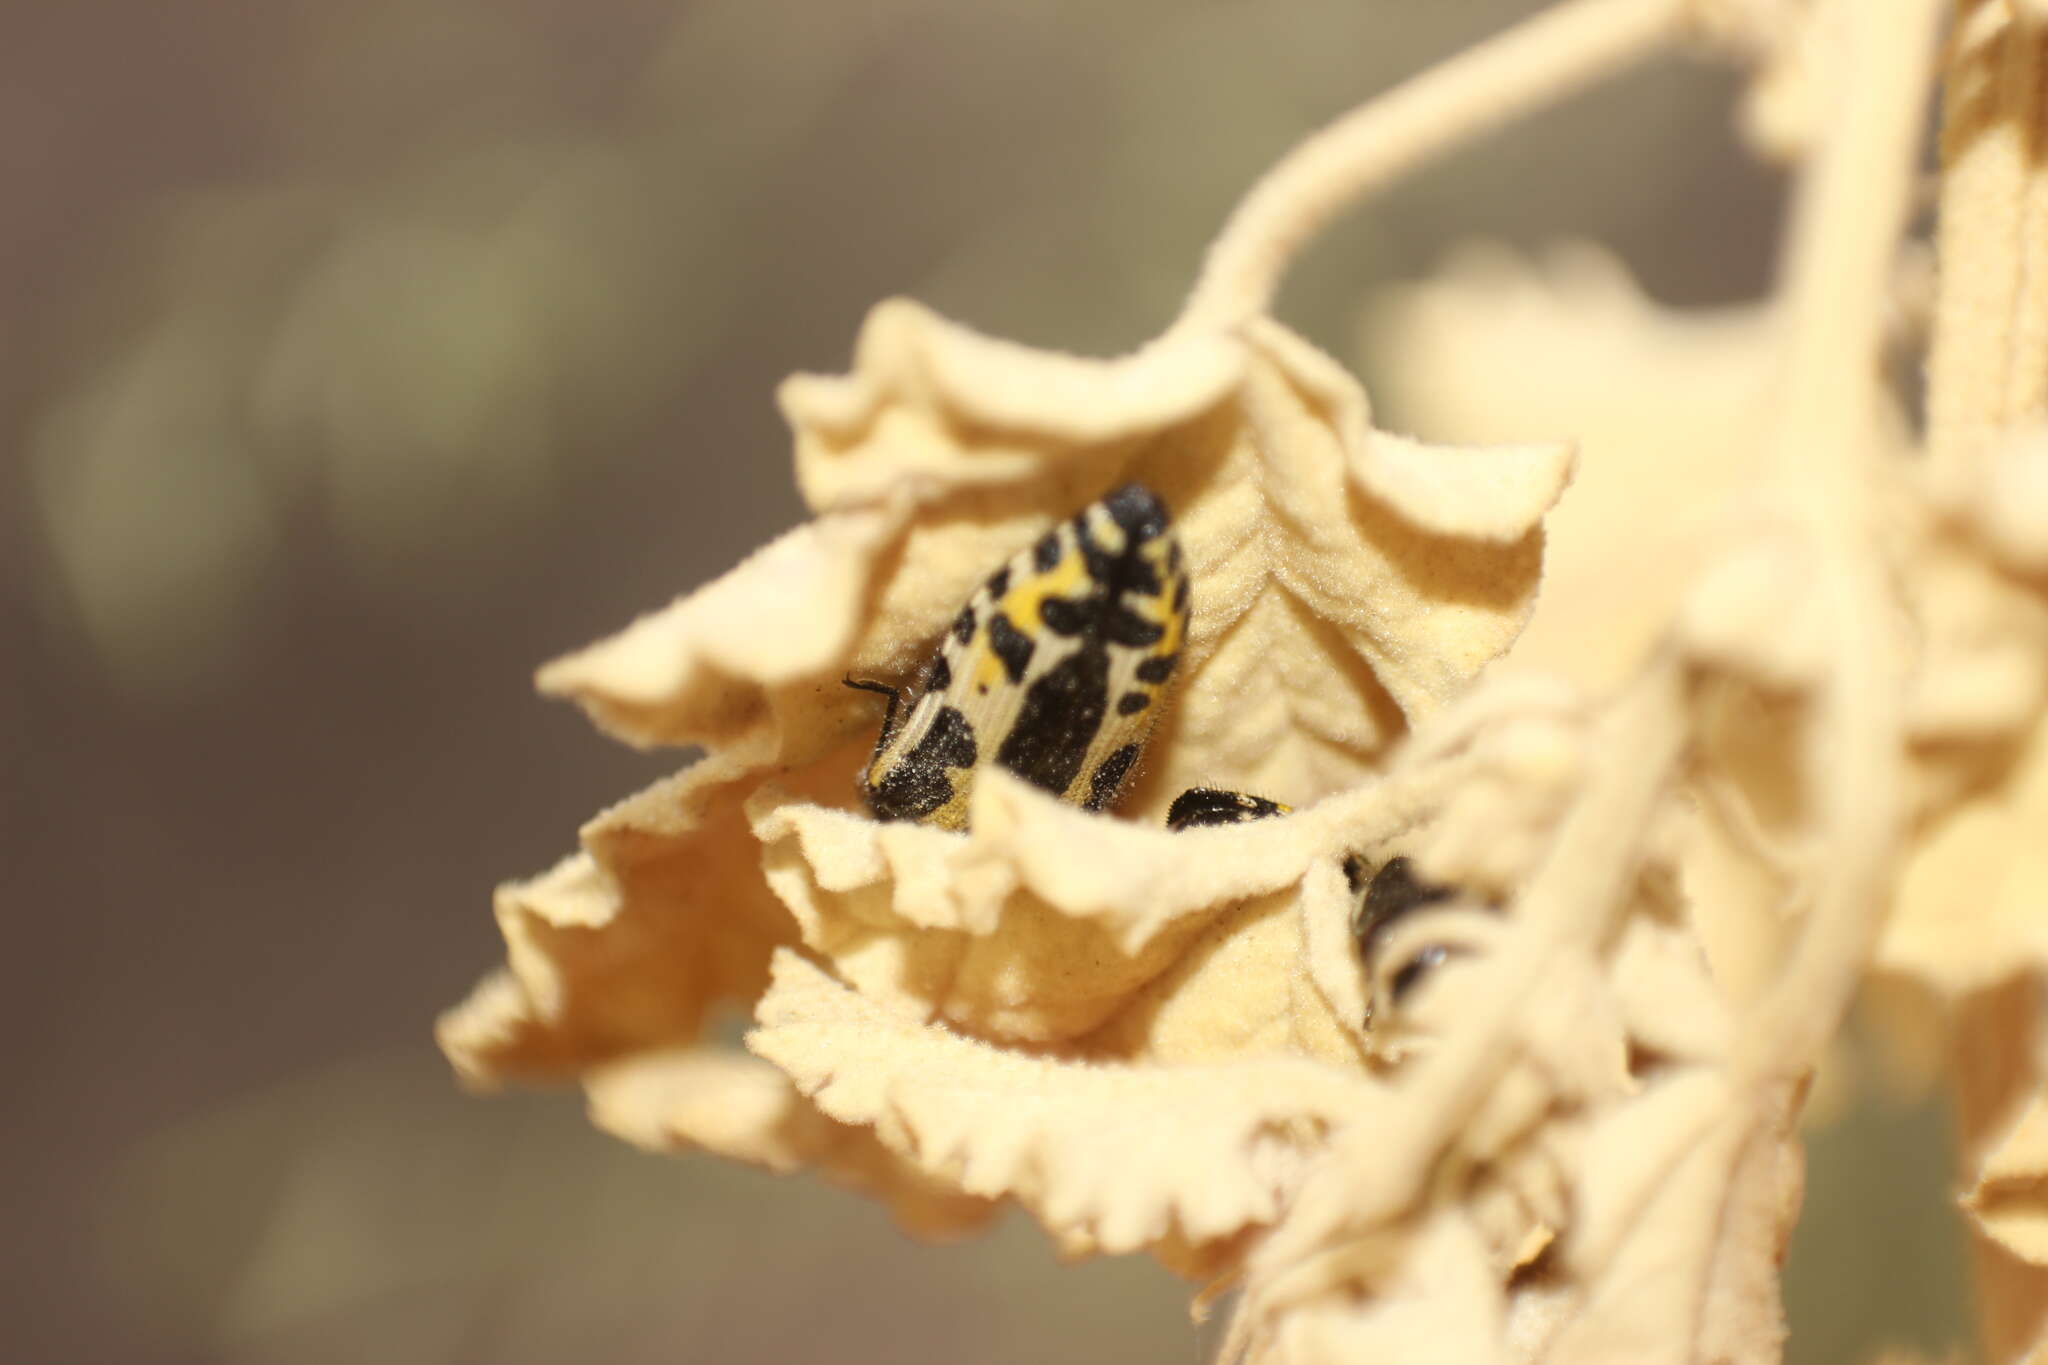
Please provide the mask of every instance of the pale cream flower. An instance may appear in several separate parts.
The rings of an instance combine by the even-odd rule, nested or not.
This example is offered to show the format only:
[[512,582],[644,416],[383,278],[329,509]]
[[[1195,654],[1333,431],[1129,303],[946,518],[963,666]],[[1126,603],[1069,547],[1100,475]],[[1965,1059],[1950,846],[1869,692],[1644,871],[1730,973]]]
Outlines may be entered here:
[[1766,462],[1763,440],[1783,329],[1776,312],[1764,304],[1689,311],[1662,308],[1647,297],[1614,254],[1587,242],[1556,246],[1532,262],[1498,245],[1464,244],[1427,280],[1383,292],[1369,307],[1363,332],[1365,363],[1380,401],[1396,422],[1447,441],[1497,441],[1507,433],[1570,433],[1581,455],[1571,494],[1548,522],[1544,583],[1535,616],[1512,650],[1511,661],[1607,690],[1639,671],[1701,569],[1754,514],[1749,497]]
[[[975,336],[905,302],[876,309],[845,377],[792,379],[782,393],[812,520],[706,587],[540,675],[630,743],[705,745],[703,761],[592,820],[578,854],[497,899],[510,961],[442,1022],[442,1045],[472,1081],[578,1076],[600,1124],[645,1146],[698,1146],[784,1170],[806,1165],[875,1193],[924,1230],[962,1229],[1015,1200],[1072,1253],[1141,1251],[1245,1291],[1224,1354],[1264,1362],[1431,1355],[1473,1360],[1771,1359],[1785,1339],[1776,1278],[1802,1192],[1797,1126],[1813,1073],[1872,964],[1956,998],[1997,1065],[1963,1095],[1979,1226],[2024,1264],[2041,1264],[2041,1062],[2028,1051],[2041,971],[2033,869],[2009,856],[2039,800],[2038,729],[2048,690],[2037,425],[2048,394],[2034,311],[1978,327],[1971,307],[2042,279],[2035,235],[2010,231],[1940,277],[1925,458],[1880,383],[1936,33],[1935,0],[1862,5],[1572,0],[1319,133],[1261,183],[1226,230],[1184,315],[1157,343],[1118,361],[1077,360]],[[1597,259],[1552,272],[1472,265],[1412,296],[1409,316],[1520,302],[1523,349],[1569,323],[1638,405],[1603,429],[1558,355],[1497,388],[1597,441],[1603,465],[1530,662],[1577,679],[1480,675],[1530,617],[1548,511],[1573,467],[1565,444],[1435,446],[1375,429],[1356,383],[1266,314],[1288,254],[1347,198],[1468,134],[1715,18],[1743,26],[1764,70],[1821,80],[1784,149],[1806,159],[1785,284],[1768,308],[1710,323],[1660,314]],[[992,767],[976,776],[964,833],[871,820],[853,787],[880,717],[842,677],[909,678],[974,586],[1063,515],[1134,479],[1169,505],[1194,579],[1194,616],[1168,711],[1116,816],[1081,812]],[[2038,176],[1992,136],[1949,153],[1958,234],[2038,216]],[[1402,921],[1361,961],[1342,859],[1402,854],[1450,899]],[[1236,827],[1167,832],[1158,818],[1177,791],[1199,782],[1288,801],[1295,813]],[[1608,582],[1671,528],[1626,515],[1660,480],[1696,500],[1673,571]],[[747,1058],[701,1041],[712,1009],[751,1010]],[[1985,0],[1964,28],[2042,39]],[[1974,337],[2006,371],[1996,385],[1956,359]],[[1948,54],[1967,101],[1982,53],[1964,41]],[[1393,1010],[1399,964],[1436,958]],[[1591,620],[1613,636],[1582,658],[1570,646]],[[1983,146],[2018,186],[1979,183]],[[1696,441],[1657,439],[1693,413]]]
[[[1356,787],[1411,726],[1437,714],[1513,636],[1532,603],[1540,556],[1536,520],[1563,489],[1571,458],[1563,445],[1432,449],[1370,428],[1362,393],[1334,363],[1271,322],[1168,340],[1120,362],[1054,356],[974,336],[909,303],[889,303],[868,321],[852,375],[791,380],[782,399],[797,436],[799,479],[819,516],[713,584],[543,672],[541,681],[632,742],[706,744],[706,760],[594,820],[579,855],[498,898],[511,961],[442,1026],[451,1056],[477,1081],[603,1069],[592,1081],[598,1119],[644,1140],[689,1140],[778,1165],[802,1155],[842,1170],[843,1142],[779,1143],[797,1101],[760,1106],[754,1135],[737,1133],[720,1088],[762,1086],[756,1073],[685,1051],[714,1003],[756,1001],[777,948],[797,945],[832,974],[784,955],[751,1045],[810,1090],[863,1071],[877,1096],[892,1059],[928,1093],[1004,1089],[993,1077],[1025,1073],[1052,1097],[1084,1061],[1206,1063],[1301,1054],[1358,1067],[1363,991],[1347,949],[1340,857],[1379,849],[1497,761],[1459,737],[1405,782]],[[1164,497],[1190,564],[1196,607],[1175,690],[1122,819],[1091,816],[994,771],[976,783],[971,834],[875,821],[857,803],[854,776],[880,722],[870,698],[840,686],[842,676],[908,677],[981,577],[1060,518],[1115,484],[1137,479]],[[976,1194],[1023,1197],[1066,1238],[1108,1239],[1117,1251],[1170,1240],[1163,1219],[1217,1194],[1218,1161],[1192,1160],[1193,1177],[1109,1182],[1150,1209],[1142,1237],[1086,1208],[1081,1158],[1036,1160],[1029,1181],[992,1177],[972,1141],[1029,1145],[1098,1123],[1122,1101],[1095,1079],[1096,1099],[1042,1134],[1011,1116],[940,1161],[928,1136],[892,1143],[881,1111],[828,1090],[818,1104]],[[1167,800],[1196,781],[1256,791],[1312,810],[1253,829],[1170,833],[1159,824]],[[1211,1098],[1225,1144],[1256,1139],[1272,1105],[1299,1127],[1293,1061]],[[796,1024],[848,989],[847,1003],[905,1031],[900,1046],[855,1064],[859,1028],[800,1031]],[[1203,1244],[1274,1216],[1272,1185],[1239,1162],[1257,1196],[1236,1222],[1194,1222],[1181,1236]],[[1319,905],[1326,993],[1302,980],[1307,901]],[[937,1086],[924,1046],[992,1070]],[[984,1044],[1033,1045],[1012,1060]],[[637,1086],[669,1097],[657,1111]]]

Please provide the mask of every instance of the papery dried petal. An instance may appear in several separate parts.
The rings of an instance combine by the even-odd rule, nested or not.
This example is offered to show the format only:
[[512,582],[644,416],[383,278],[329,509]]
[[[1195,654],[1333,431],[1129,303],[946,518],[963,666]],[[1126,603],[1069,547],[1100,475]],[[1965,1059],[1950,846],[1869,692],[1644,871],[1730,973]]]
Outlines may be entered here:
[[1775,1277],[1800,1203],[1802,1168],[1791,1105],[1733,1102],[1721,1075],[1695,1073],[1665,1078],[1592,1125],[1581,1169],[1585,1214],[1566,1245],[1572,1272],[1585,1289],[1562,1319],[1546,1350],[1555,1358],[1597,1360],[1775,1359],[1786,1336]]
[[2039,971],[2048,960],[2048,917],[2042,914],[2043,888],[2048,888],[2048,849],[2039,832],[2048,827],[2048,727],[2037,729],[2012,768],[1997,784],[1965,803],[1921,840],[1902,870],[1895,909],[1878,944],[1876,966],[1911,974],[1951,996],[1990,986],[2019,973]]
[[[1183,787],[1213,781],[1303,801],[1351,782],[1405,724],[1437,708],[1512,639],[1529,611],[1538,574],[1536,522],[1560,493],[1571,466],[1567,447],[1435,448],[1370,430],[1362,391],[1338,366],[1275,324],[1258,322],[1239,343],[1213,338],[1167,343],[1118,361],[1081,360],[994,342],[898,302],[869,319],[851,376],[792,380],[783,395],[819,518],[695,594],[542,671],[542,683],[636,743],[713,743],[754,764],[808,762],[836,741],[874,724],[871,703],[837,688],[841,674],[904,676],[988,570],[1118,480],[1143,479],[1167,500],[1195,579],[1195,626],[1179,672],[1178,699],[1153,746],[1151,779],[1132,804],[1155,815]],[[1251,694],[1280,702],[1246,710]]]
[[470,999],[444,1016],[437,1031],[443,1047],[468,1080],[480,1085],[517,1077],[556,1077],[637,1047],[685,1042],[696,1035],[709,1008],[720,1000],[749,999],[764,986],[768,953],[794,936],[780,908],[759,880],[758,857],[739,818],[737,765],[714,756],[602,813],[582,831],[586,848],[539,877],[500,888],[495,905],[508,948],[509,970],[487,978]]
[[1032,481],[1066,452],[1115,455],[1199,415],[1223,400],[1241,378],[1244,354],[1225,337],[1181,333],[1119,360],[1101,361],[1049,352],[981,335],[907,299],[877,304],[860,328],[852,372],[843,376],[799,375],[784,382],[778,400],[796,436],[797,478],[806,502],[817,511],[863,505],[907,484],[942,491]]
[[1823,674],[1826,661],[1826,614],[1805,549],[1795,537],[1763,535],[1719,558],[1688,593],[1673,629],[1690,656],[1708,665],[1775,689],[1790,690],[1813,685]]
[[881,559],[900,534],[909,508],[901,497],[886,505],[837,513],[781,536],[719,579],[599,643],[548,664],[538,675],[542,691],[576,700],[608,731],[636,745],[720,744],[764,763],[791,755],[807,757],[845,728],[857,704],[819,681],[846,658]]
[[908,1229],[928,1237],[964,1234],[986,1225],[998,1207],[990,1201],[960,1194],[947,1184],[932,1179],[879,1144],[869,1130],[829,1120],[796,1091],[782,1072],[747,1054],[706,1048],[648,1052],[595,1070],[587,1079],[591,1118],[597,1127],[649,1151],[669,1152],[698,1149],[779,1172],[811,1168],[888,1204]]
[[1632,918],[1616,951],[1610,978],[1628,1036],[1641,1046],[1681,1062],[1716,1062],[1725,1058],[1732,1039],[1732,1022],[1725,998],[1710,977],[1700,946],[1689,933],[1639,917]]
[[1331,1124],[1357,1119],[1371,1103],[1369,1083],[1317,1063],[1292,1058],[1185,1067],[1104,1067],[1011,1053],[895,1017],[786,951],[775,962],[775,983],[762,1000],[748,1047],[777,1065],[828,1115],[843,1123],[870,1126],[887,1147],[971,1195],[1016,1198],[1057,1234],[1078,1236],[1095,1249],[1115,1253],[1161,1246],[1174,1237],[1197,1249],[1274,1219],[1299,1177],[1302,1159]]
[[[1042,1041],[1072,1038],[1099,1026],[1136,990],[1166,969],[1231,898],[1233,878],[1226,872],[1207,884],[1180,835],[1083,813],[1000,772],[977,783],[975,832],[968,836],[905,824],[887,824],[762,792],[750,806],[768,880],[795,918],[805,945],[830,960],[842,978],[911,1018],[935,1014],[984,1035]],[[1063,832],[1063,839],[1016,842],[1008,822],[979,813],[1016,810]],[[1275,886],[1301,864],[1282,850],[1280,856],[1249,860],[1240,878]],[[1157,872],[1156,895],[1131,873]]]
[[1362,1060],[1354,1034],[1335,1018],[1319,995],[1300,991],[1303,919],[1294,894],[1283,892],[1250,899],[1220,912],[1169,968],[1132,995],[1113,1017],[1077,1044],[1088,1056],[1171,1065],[1204,1064],[1244,1057],[1304,1055],[1356,1068]]
[[[1249,1041],[1271,1025],[1313,1055],[1353,1061],[1364,1012],[1337,865],[1350,851],[1373,847],[1485,773],[1502,779],[1491,728],[1486,741],[1440,754],[1294,815],[1239,827],[1174,831],[1084,812],[998,769],[976,781],[968,833],[875,821],[761,787],[747,803],[769,884],[789,909],[804,943],[863,993],[908,1017],[939,1017],[982,1036],[1043,1042],[1069,1040],[1139,1061],[1155,1042],[1177,1057],[1219,1046],[1225,1033]],[[1221,918],[1248,925],[1242,907],[1259,897],[1274,897],[1289,918],[1261,935],[1266,971],[1223,970],[1208,948]],[[1322,878],[1322,923],[1327,990],[1297,982],[1305,946],[1293,888],[1306,876]],[[1197,1017],[1236,1021],[1221,1032],[1186,1029]],[[1333,1014],[1327,998],[1362,1002]],[[1205,997],[1199,1004],[1177,999],[1187,991]],[[1167,1030],[1153,1040],[1145,1019]]]
[[1683,311],[1661,308],[1644,295],[1620,260],[1604,248],[1576,242],[1547,252],[1537,263],[1495,245],[1465,244],[1428,280],[1386,291],[1369,313],[1364,346],[1377,395],[1395,421],[1444,441],[1524,440],[1532,433],[1571,433],[1581,450],[1572,490],[1546,522],[1545,581],[1537,611],[1511,653],[1513,662],[1605,688],[1640,665],[1696,570],[1727,531],[1730,499],[1754,484],[1763,454],[1760,433],[1778,363],[1779,323],[1762,307]]
[[[2048,700],[2048,607],[2039,594],[2010,579],[1985,558],[1977,546],[1925,531],[1915,538],[1904,579],[1906,600],[1916,626],[1918,657],[1906,700],[1907,720],[1926,766],[1940,763],[1943,748],[2020,742]],[[1941,795],[1953,795],[1951,787],[1937,787]]]
[[[814,520],[698,592],[543,670],[541,683],[634,744],[707,744],[709,758],[591,823],[580,855],[500,899],[512,966],[444,1024],[444,1045],[480,1081],[609,1066],[588,1076],[599,1120],[649,1145],[699,1144],[767,1164],[812,1163],[943,1221],[961,1212],[902,1173],[978,1198],[1016,1197],[1072,1252],[1148,1249],[1187,1270],[1223,1263],[1251,1230],[1272,1221],[1329,1127],[1365,1104],[1361,966],[1346,954],[1337,863],[1427,819],[1465,786],[1510,812],[1489,876],[1504,883],[1534,859],[1577,756],[1572,738],[1516,756],[1483,723],[1455,722],[1381,784],[1362,784],[1410,731],[1443,713],[1515,636],[1535,601],[1545,514],[1572,471],[1564,444],[1442,448],[1374,431],[1357,382],[1304,342],[1264,319],[1218,335],[1181,334],[1119,361],[1057,356],[989,340],[900,302],[870,316],[850,375],[793,379],[782,391]],[[1145,483],[1169,506],[1193,586],[1193,619],[1164,714],[1124,806],[1138,824],[1073,810],[991,768],[976,782],[967,834],[875,822],[856,809],[855,772],[881,718],[843,679],[907,682],[973,587],[1058,520],[1127,480]],[[1243,789],[1308,808],[1255,828],[1168,833],[1158,818],[1177,792],[1198,783]],[[760,997],[753,1048],[789,1075],[807,1101],[707,1054],[684,1052],[714,1004]],[[1074,1060],[1001,1052],[932,1021],[990,1039],[1064,1047]]]
[[1325,1295],[1307,1298],[1287,1314],[1264,1348],[1247,1358],[1258,1365],[1296,1365],[1340,1361],[1459,1361],[1477,1365],[1509,1359],[1504,1341],[1505,1302],[1488,1247],[1476,1228],[1454,1210],[1441,1210],[1380,1259],[1389,1270],[1372,1284],[1372,1298],[1363,1299],[1347,1286],[1333,1285]]

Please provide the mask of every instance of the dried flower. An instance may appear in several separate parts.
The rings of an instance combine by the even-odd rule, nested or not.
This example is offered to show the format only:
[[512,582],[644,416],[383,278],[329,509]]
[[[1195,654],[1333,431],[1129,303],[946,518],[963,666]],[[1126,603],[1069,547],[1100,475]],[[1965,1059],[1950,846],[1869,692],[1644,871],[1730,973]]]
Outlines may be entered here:
[[[1215,1060],[1304,1048],[1355,1063],[1360,1010],[1343,1024],[1313,992],[1291,999],[1301,951],[1300,884],[1314,870],[1342,940],[1341,856],[1382,844],[1477,759],[1443,759],[1403,798],[1357,785],[1392,743],[1451,699],[1511,639],[1531,606],[1540,560],[1536,519],[1563,488],[1570,457],[1564,446],[1433,448],[1370,429],[1359,388],[1333,363],[1269,321],[1223,337],[1172,338],[1126,361],[1090,362],[990,342],[899,302],[869,320],[852,376],[791,380],[782,399],[796,431],[800,479],[819,516],[714,584],[543,672],[543,687],[575,697],[608,727],[633,741],[706,744],[705,761],[593,821],[577,858],[499,897],[512,965],[443,1026],[450,1053],[476,1078],[545,1074],[692,1042],[711,1003],[759,997],[775,947],[799,943],[888,1016],[920,1025],[935,1018],[995,1043],[1063,1044],[1074,1061]],[[1108,486],[1137,477],[1172,506],[1197,603],[1173,698],[1122,821],[1089,817],[998,773],[976,786],[971,836],[874,820],[856,806],[853,776],[880,720],[870,699],[839,687],[842,676],[906,677],[987,570]],[[1197,781],[1257,791],[1303,806],[1346,792],[1312,813],[1253,831],[1169,833],[1157,823],[1169,797]],[[785,962],[760,1014],[779,1020],[798,967]],[[769,1028],[753,1045],[794,1073]],[[622,1101],[612,1072],[601,1114]]]
[[[791,379],[782,393],[811,520],[713,583],[540,675],[630,743],[704,745],[702,761],[592,820],[579,853],[497,898],[510,963],[442,1021],[442,1045],[472,1081],[580,1076],[600,1125],[650,1147],[695,1145],[783,1170],[808,1165],[873,1192],[923,1230],[963,1229],[1013,1199],[1071,1253],[1141,1251],[1243,1291],[1228,1358],[1765,1359],[1783,1343],[1776,1277],[1802,1192],[1797,1125],[1813,1071],[1872,966],[1956,1000],[1960,1029],[1998,1061],[1963,1090],[1974,1216],[2010,1257],[2040,1267],[2041,1059],[1970,1019],[1976,1009],[2031,1037],[2042,964],[2025,830],[2040,805],[2040,717],[2048,699],[2039,317],[1995,302],[2040,289],[2039,185],[1999,119],[2038,129],[2041,31],[1995,0],[1968,5],[1950,65],[1952,111],[1926,461],[1878,376],[1895,318],[1920,116],[1934,63],[1935,0],[1863,5],[1573,0],[1337,122],[1279,165],[1228,225],[1182,318],[1154,344],[1114,362],[1051,355],[972,335],[902,301],[870,315],[850,375]],[[1627,380],[1633,408],[1560,380],[1566,358],[1537,354],[1519,407],[1501,382],[1504,410],[1585,434],[1601,466],[1528,663],[1578,679],[1482,675],[1531,616],[1548,512],[1573,468],[1566,444],[1435,445],[1375,429],[1358,385],[1266,314],[1290,252],[1346,200],[1432,153],[1700,24],[1752,55],[1782,114],[1772,145],[1804,162],[1785,285],[1765,310],[1715,325],[1657,316],[1599,263],[1532,286],[1520,270],[1466,265],[1382,318],[1427,343],[1430,311],[1535,296],[1527,350],[1566,298]],[[1130,479],[1165,498],[1186,554],[1196,605],[1171,704],[1117,817],[1079,811],[991,766],[976,778],[965,833],[871,819],[852,783],[880,719],[844,675],[906,680],[974,586],[1058,519]],[[1744,511],[1701,521],[1670,571],[1612,584],[1647,548],[1621,519],[1659,485]],[[1249,790],[1297,809],[1244,825],[1168,832],[1158,817],[1193,784]],[[1371,929],[1347,871],[1408,857],[1429,903]],[[750,1009],[749,1058],[702,1041],[712,1009]],[[1660,428],[1689,406],[1727,419],[1689,448]],[[2039,1343],[2009,1312],[1987,1319],[2001,1348]],[[1408,394],[1446,393],[1426,344]],[[1611,633],[1586,661],[1566,647],[1594,624]],[[1998,247],[1950,270],[1950,240]]]

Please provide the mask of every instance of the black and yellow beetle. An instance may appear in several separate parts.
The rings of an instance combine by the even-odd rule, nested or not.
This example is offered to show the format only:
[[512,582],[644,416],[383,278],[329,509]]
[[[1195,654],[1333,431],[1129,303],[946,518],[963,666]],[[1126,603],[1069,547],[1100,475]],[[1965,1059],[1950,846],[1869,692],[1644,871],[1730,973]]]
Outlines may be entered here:
[[[848,684],[889,698],[882,731],[860,781],[861,795],[876,818],[964,830],[975,773],[989,762],[1088,810],[1109,808],[1136,765],[1186,641],[1192,606],[1189,576],[1167,509],[1154,492],[1128,483],[1055,527],[990,575],[961,609],[914,689],[849,679]],[[1355,855],[1343,862],[1352,895],[1351,931],[1368,977],[1387,976],[1385,1006],[1391,1008],[1456,948],[1424,941],[1401,964],[1374,961],[1394,925],[1456,893],[1418,878],[1407,857],[1393,857],[1372,871]],[[1252,794],[1195,786],[1177,796],[1166,815],[1171,830],[1240,823],[1289,813],[1290,807]]]

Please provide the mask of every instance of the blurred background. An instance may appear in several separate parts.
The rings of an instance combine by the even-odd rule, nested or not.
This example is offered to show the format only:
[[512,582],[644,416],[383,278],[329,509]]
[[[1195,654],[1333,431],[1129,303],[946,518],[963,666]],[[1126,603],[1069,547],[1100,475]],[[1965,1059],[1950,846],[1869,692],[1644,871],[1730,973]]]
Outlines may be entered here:
[[[623,751],[529,690],[532,667],[701,582],[799,516],[772,386],[792,369],[841,370],[865,308],[901,292],[988,332],[1079,352],[1117,353],[1164,325],[1234,197],[1295,138],[1359,100],[1536,7],[1519,1],[868,0],[202,0],[77,0],[0,17],[0,629],[5,879],[16,931],[7,1012],[9,1221],[0,1334],[5,1359],[161,1362],[1196,1361],[1208,1339],[1187,1323],[1185,1289],[1145,1263],[1059,1267],[1027,1224],[956,1249],[908,1243],[878,1210],[812,1182],[636,1154],[589,1130],[573,1093],[474,1099],[459,1093],[429,1038],[433,1018],[500,957],[488,890],[555,860],[585,817],[680,761]],[[1419,175],[1330,234],[1291,276],[1282,317],[1349,362],[1373,291],[1426,273],[1458,238],[1603,240],[1662,303],[1728,305],[1767,286],[1782,188],[1736,145],[1729,72],[1676,62],[1637,73]],[[1870,1100],[1817,1168],[1791,1281],[1795,1360],[1840,1360],[1886,1341],[1938,1346],[1956,1330],[1964,1295],[1941,1212],[1938,1115]]]

